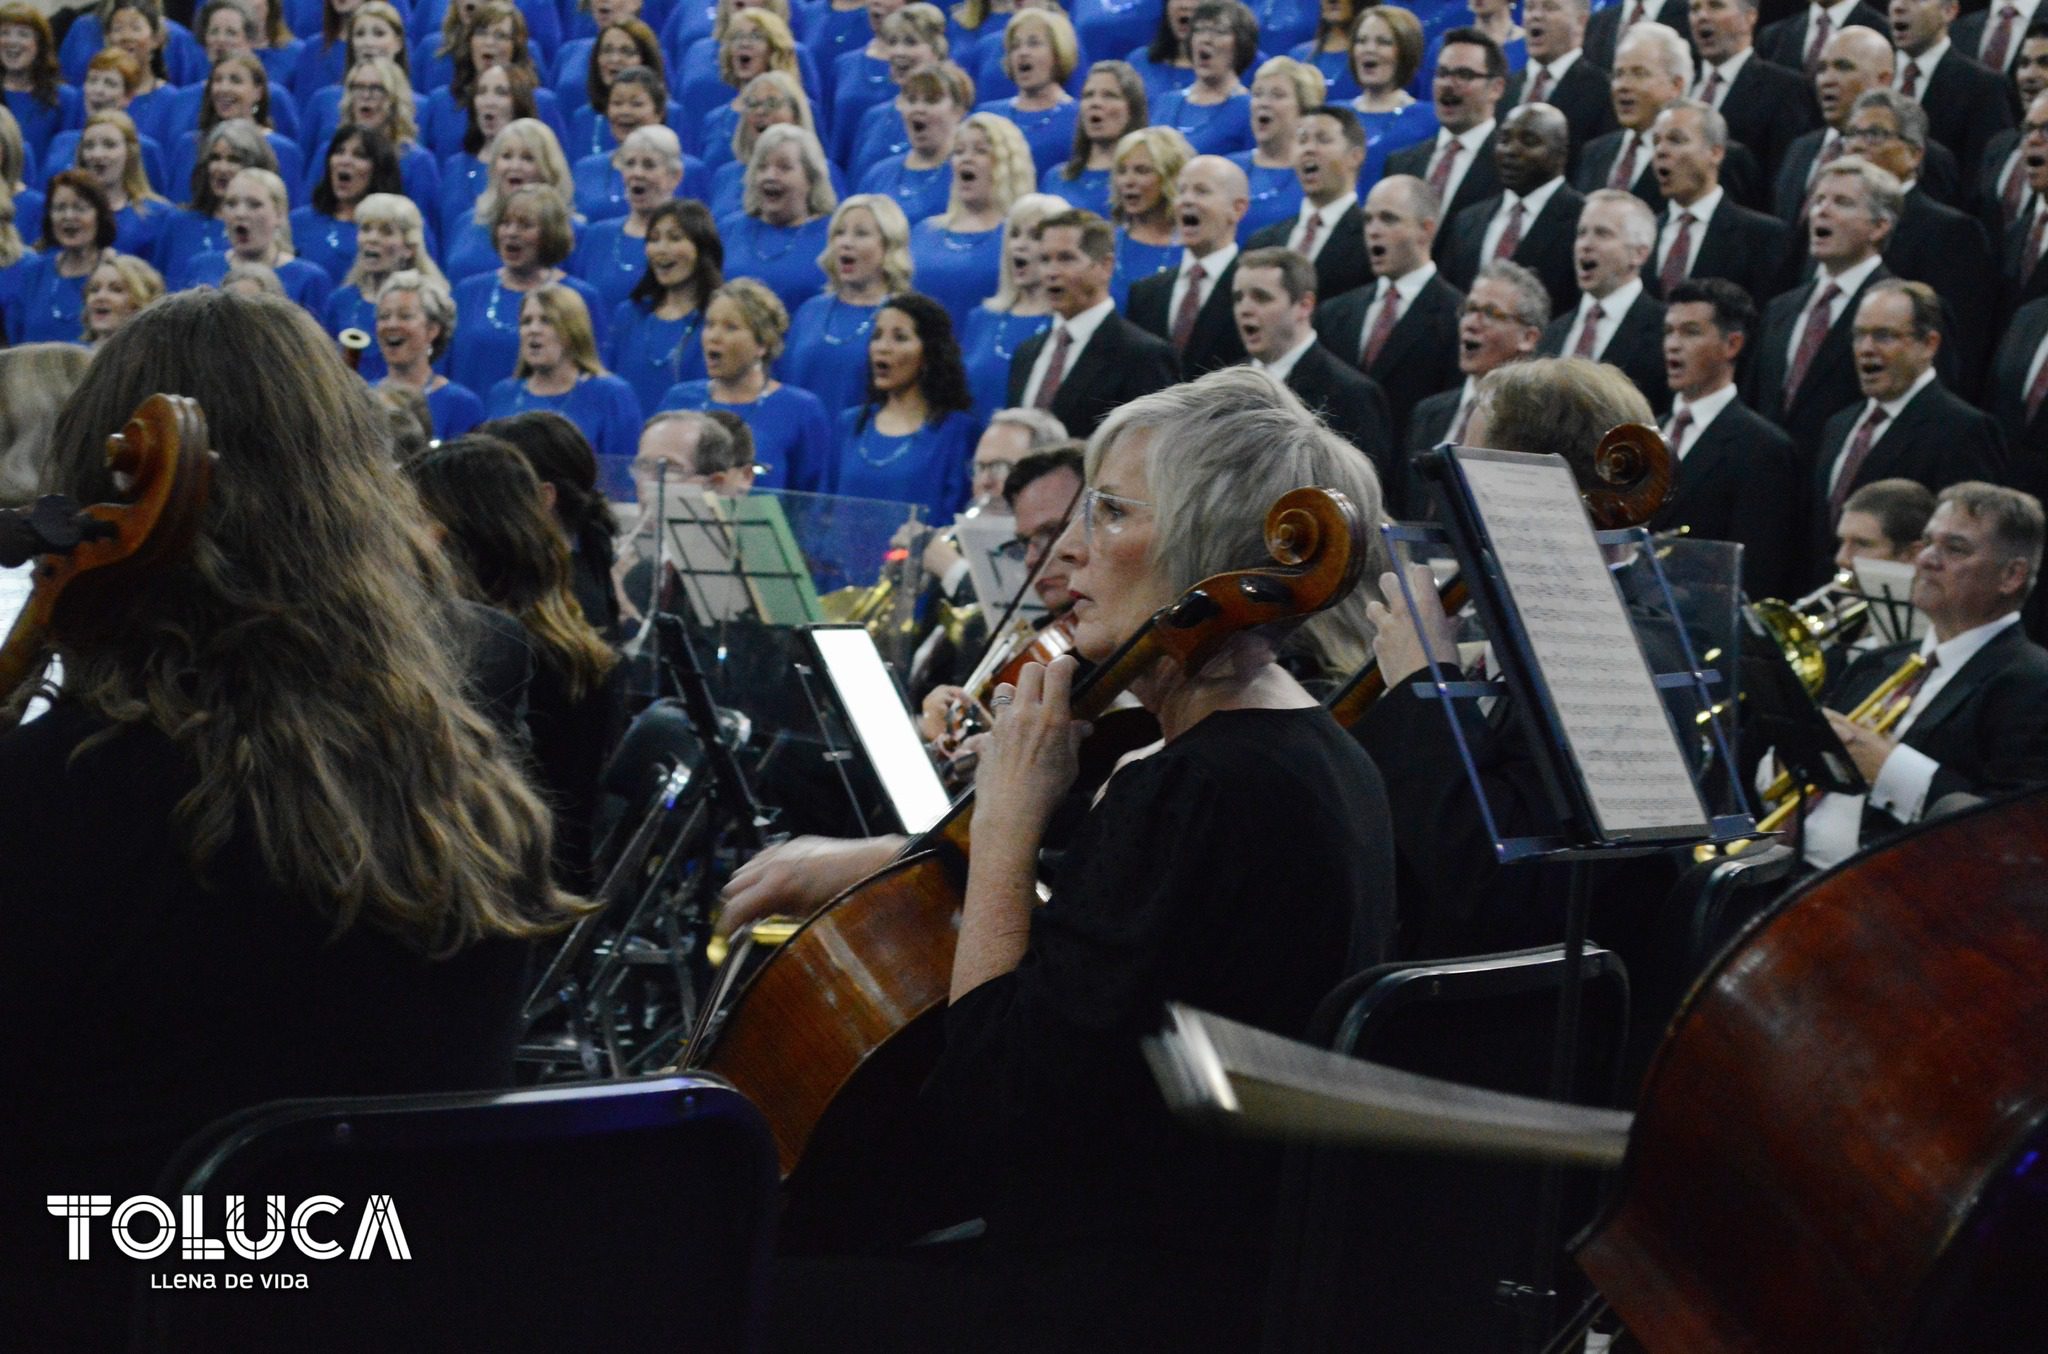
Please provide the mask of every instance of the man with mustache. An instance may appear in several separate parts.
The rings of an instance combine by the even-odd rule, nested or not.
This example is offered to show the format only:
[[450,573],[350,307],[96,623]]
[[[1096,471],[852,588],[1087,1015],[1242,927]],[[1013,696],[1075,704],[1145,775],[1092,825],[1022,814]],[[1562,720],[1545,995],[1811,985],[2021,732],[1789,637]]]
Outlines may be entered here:
[[1456,286],[1469,287],[1483,261],[1507,257],[1537,273],[1549,291],[1553,311],[1562,312],[1578,304],[1579,289],[1572,257],[1572,237],[1584,197],[1563,180],[1569,141],[1563,113],[1541,102],[1515,108],[1506,116],[1496,140],[1494,154],[1503,192],[1465,209],[1452,219],[1441,259],[1446,278]]
[[1231,317],[1232,285],[1238,259],[1235,233],[1249,206],[1249,186],[1244,170],[1222,156],[1206,155],[1193,158],[1181,171],[1173,211],[1184,251],[1179,267],[1133,284],[1128,301],[1129,318],[1147,331],[1172,343],[1179,352],[1182,372],[1189,378],[1245,360],[1245,350]]
[[1443,203],[1444,220],[1454,218],[1459,211],[1500,191],[1492,144],[1496,130],[1496,110],[1505,94],[1507,70],[1504,54],[1493,38],[1477,28],[1455,28],[1444,34],[1431,84],[1440,129],[1434,139],[1391,154],[1386,161],[1386,175],[1411,175],[1425,180]]

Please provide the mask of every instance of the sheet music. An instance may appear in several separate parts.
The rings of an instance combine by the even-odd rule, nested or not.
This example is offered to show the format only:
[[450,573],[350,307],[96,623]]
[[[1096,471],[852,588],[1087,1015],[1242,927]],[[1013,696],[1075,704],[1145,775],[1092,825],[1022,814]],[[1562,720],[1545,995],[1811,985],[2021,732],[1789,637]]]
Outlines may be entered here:
[[1706,812],[1567,465],[1558,459],[1460,455],[1458,459],[1564,731],[1603,836],[1685,827],[1705,829]]

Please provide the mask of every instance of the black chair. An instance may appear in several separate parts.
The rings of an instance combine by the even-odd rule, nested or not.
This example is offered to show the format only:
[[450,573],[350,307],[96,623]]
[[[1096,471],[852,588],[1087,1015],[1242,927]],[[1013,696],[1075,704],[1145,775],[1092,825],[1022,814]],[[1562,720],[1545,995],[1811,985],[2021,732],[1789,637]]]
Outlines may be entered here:
[[246,1198],[250,1240],[263,1236],[265,1196],[281,1195],[288,1215],[314,1194],[334,1196],[343,1207],[313,1220],[314,1237],[350,1249],[373,1196],[389,1197],[409,1258],[393,1258],[391,1238],[373,1236],[368,1258],[309,1259],[290,1238],[268,1259],[181,1266],[220,1274],[305,1275],[306,1288],[137,1289],[133,1348],[140,1354],[229,1350],[356,1351],[386,1349],[748,1352],[761,1343],[777,1184],[776,1153],[761,1114],[741,1094],[714,1078],[671,1076],[514,1092],[283,1102],[253,1108],[216,1123],[184,1144],[162,1177],[158,1197],[201,1196],[212,1238],[220,1240],[229,1195]]
[[[1567,1285],[1563,1298],[1534,1311],[1512,1291],[1535,1280],[1544,1171],[1533,1166],[1321,1145],[1288,1148],[1276,1232],[1275,1265],[1268,1296],[1264,1354],[1319,1354],[1362,1349],[1487,1354],[1541,1346],[1544,1321],[1560,1324],[1576,1301],[1575,1274],[1560,1260],[1555,1278]],[[1365,971],[1333,990],[1318,1011],[1310,1039],[1325,1047],[1400,1069],[1500,1091],[1539,1096],[1548,1094],[1556,1016],[1566,965],[1561,945],[1464,959],[1387,964]],[[1628,1021],[1628,976],[1616,956],[1591,946],[1582,960],[1583,1010],[1572,1098],[1587,1105],[1612,1105]],[[1566,1175],[1564,1207],[1547,1244],[1555,1251],[1591,1218],[1597,1180]]]

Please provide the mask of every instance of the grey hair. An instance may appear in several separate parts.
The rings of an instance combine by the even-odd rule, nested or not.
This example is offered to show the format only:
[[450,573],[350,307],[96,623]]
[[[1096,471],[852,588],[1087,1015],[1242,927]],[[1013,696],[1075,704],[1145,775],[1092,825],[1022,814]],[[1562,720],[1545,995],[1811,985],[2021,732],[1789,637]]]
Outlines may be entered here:
[[1677,80],[1682,87],[1689,88],[1693,82],[1695,67],[1691,50],[1684,37],[1671,27],[1657,22],[1643,22],[1631,26],[1622,34],[1617,46],[1617,62],[1620,49],[1633,41],[1649,42],[1660,50],[1666,72]]
[[1699,117],[1701,134],[1706,143],[1714,149],[1725,149],[1728,142],[1728,127],[1725,117],[1713,106],[1703,101],[1690,98],[1681,98],[1667,105],[1659,114],[1660,119],[1677,112],[1692,112]]
[[1954,506],[1975,521],[1989,521],[1993,542],[2006,559],[2023,559],[2028,565],[2027,584],[2019,599],[2023,602],[2038,580],[2044,545],[2044,516],[2042,504],[2033,494],[1981,481],[1965,481],[1948,486],[1939,493],[1935,506]]
[[1646,203],[1633,194],[1622,190],[1603,188],[1587,195],[1585,208],[1598,204],[1612,204],[1623,212],[1625,238],[1630,245],[1647,249],[1654,248],[1656,237],[1656,220]]
[[1883,109],[1892,115],[1901,139],[1918,151],[1925,152],[1930,126],[1929,114],[1918,102],[1888,87],[1875,87],[1867,90],[1856,99],[1851,109],[1851,115],[1872,108]]
[[274,270],[266,265],[246,261],[236,260],[228,266],[218,286],[220,290],[229,290],[235,283],[246,282],[255,286],[262,294],[289,299],[281,281]]
[[743,205],[747,215],[757,215],[762,202],[756,182],[756,171],[767,155],[786,143],[793,145],[805,170],[809,188],[806,201],[808,217],[829,216],[837,206],[838,198],[831,181],[830,172],[819,138],[808,129],[791,124],[776,124],[764,129],[756,139],[744,178]]
[[1836,175],[1855,177],[1864,185],[1873,218],[1895,225],[1903,211],[1903,186],[1893,174],[1861,156],[1845,155],[1819,169],[1814,180],[1816,190],[1821,180]]
[[1127,403],[1109,416],[1089,441],[1085,461],[1088,481],[1096,481],[1107,452],[1126,436],[1145,435],[1142,453],[1156,522],[1154,565],[1175,597],[1212,574],[1270,564],[1263,528],[1268,509],[1284,492],[1317,485],[1338,490],[1350,499],[1368,530],[1364,582],[1336,606],[1308,620],[1305,638],[1329,668],[1349,671],[1363,664],[1372,633],[1363,608],[1378,592],[1368,584],[1391,566],[1378,527],[1384,519],[1382,491],[1371,463],[1364,454],[1323,425],[1286,386],[1262,370],[1242,366],[1225,368]]
[[647,419],[642,428],[643,434],[666,423],[679,422],[695,428],[699,436],[693,459],[698,473],[708,475],[739,467],[744,461],[737,455],[738,444],[730,431],[716,419],[701,411],[687,410],[664,410]]
[[405,269],[392,273],[378,290],[374,300],[380,301],[387,295],[409,291],[415,295],[426,319],[440,329],[439,339],[432,345],[430,360],[438,360],[446,351],[456,332],[458,309],[452,293],[445,280],[419,269]]
[[1512,289],[1516,296],[1515,317],[1520,323],[1540,329],[1548,325],[1551,317],[1551,304],[1548,290],[1538,276],[1530,269],[1509,259],[1495,259],[1481,267],[1474,279],[1474,288],[1479,282],[1492,281],[1501,283]]
[[655,123],[633,129],[619,145],[613,156],[614,161],[630,149],[643,147],[661,157],[663,163],[673,168],[681,169],[685,162],[679,138],[673,129],[661,123]]
[[1028,451],[1036,452],[1069,440],[1069,435],[1063,424],[1049,412],[1031,407],[1014,407],[999,410],[990,417],[988,426],[1009,425],[1024,428],[1029,436]]

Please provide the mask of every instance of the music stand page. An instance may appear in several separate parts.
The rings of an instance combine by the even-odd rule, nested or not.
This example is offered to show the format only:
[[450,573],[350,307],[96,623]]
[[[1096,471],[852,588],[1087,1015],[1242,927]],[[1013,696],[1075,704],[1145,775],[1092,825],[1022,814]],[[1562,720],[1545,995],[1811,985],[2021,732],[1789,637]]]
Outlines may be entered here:
[[871,635],[860,626],[812,626],[805,629],[853,731],[904,831],[915,835],[937,824],[950,805],[947,794]]

